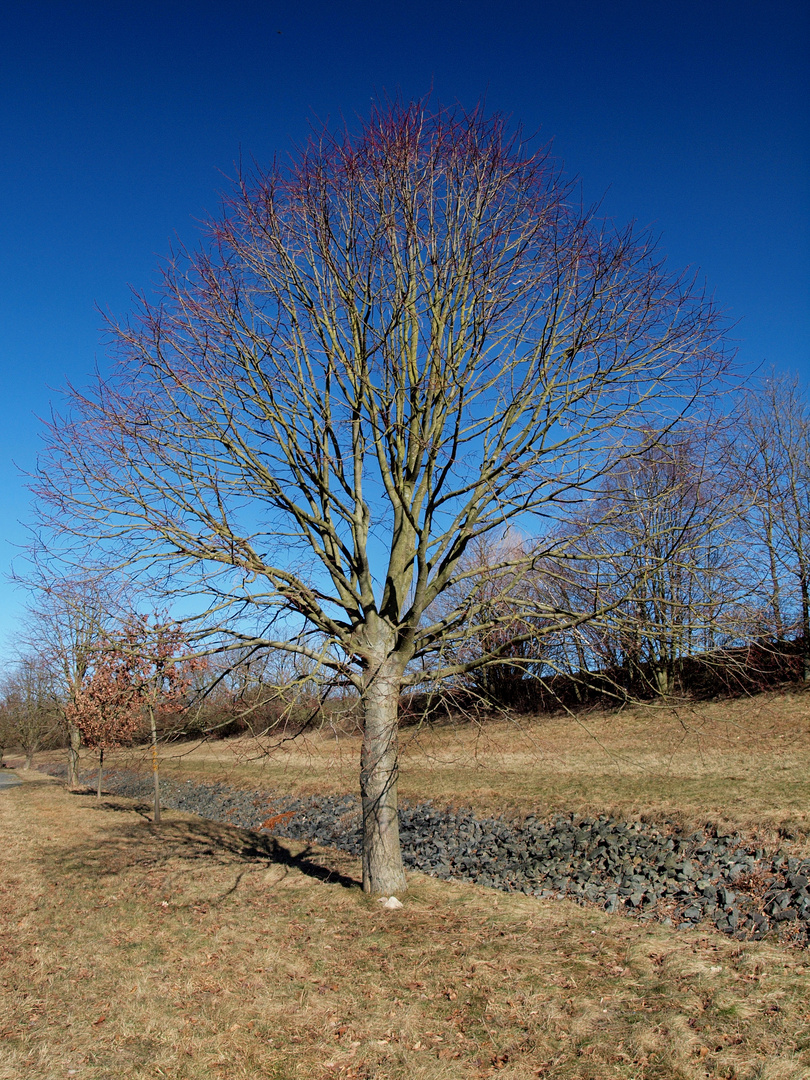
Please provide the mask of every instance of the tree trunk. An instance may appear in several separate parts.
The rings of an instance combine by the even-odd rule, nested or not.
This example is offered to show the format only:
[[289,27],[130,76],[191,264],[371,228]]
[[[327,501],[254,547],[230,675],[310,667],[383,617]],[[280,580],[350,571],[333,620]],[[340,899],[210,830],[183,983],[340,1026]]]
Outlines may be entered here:
[[802,645],[803,667],[803,678],[805,682],[810,682],[810,584],[804,567],[802,567],[802,574],[800,583],[802,616]]
[[34,757],[33,752],[29,753],[26,753],[23,768],[23,770],[30,770],[32,766]]
[[100,801],[102,792],[102,776],[103,768],[104,750],[102,746],[99,751],[99,760],[97,786],[97,797]]
[[154,823],[161,823],[159,767],[156,724],[154,708],[151,702],[148,705],[148,709],[150,721],[151,737],[152,768],[153,774],[154,798]]
[[668,696],[670,685],[670,681],[668,668],[664,660],[662,659],[653,663],[653,671],[655,690],[662,697]]
[[780,585],[772,527],[770,523],[770,507],[768,508],[769,518],[766,530],[766,540],[772,589],[771,596],[771,606],[777,640],[781,641],[784,637],[784,627],[782,615]]
[[79,787],[79,774],[78,769],[79,757],[79,753],[81,742],[81,734],[75,724],[69,723],[68,727],[69,741],[67,767],[68,772],[67,779],[67,785],[69,790],[73,790]]
[[397,792],[398,768],[398,709],[401,684],[401,668],[387,659],[369,677],[363,696],[364,725],[361,758],[361,792],[363,824],[362,866],[364,891],[371,894],[389,896],[404,892],[406,888],[399,838]]

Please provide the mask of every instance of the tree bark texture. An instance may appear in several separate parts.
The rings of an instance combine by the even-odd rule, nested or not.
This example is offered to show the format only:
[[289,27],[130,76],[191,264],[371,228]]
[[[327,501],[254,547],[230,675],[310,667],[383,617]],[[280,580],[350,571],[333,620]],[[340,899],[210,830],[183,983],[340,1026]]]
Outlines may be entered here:
[[161,823],[160,789],[159,776],[159,766],[156,724],[154,708],[150,702],[148,708],[150,721],[151,739],[151,748],[154,794],[154,823]]
[[78,788],[79,784],[78,766],[81,737],[79,730],[76,725],[71,723],[68,727],[69,739],[67,769],[67,784],[69,791]]
[[402,671],[396,666],[384,662],[368,680],[363,697],[364,725],[361,758],[361,794],[363,821],[362,870],[364,891],[371,894],[389,896],[404,892],[406,885],[399,840],[397,784],[398,776],[398,711]]

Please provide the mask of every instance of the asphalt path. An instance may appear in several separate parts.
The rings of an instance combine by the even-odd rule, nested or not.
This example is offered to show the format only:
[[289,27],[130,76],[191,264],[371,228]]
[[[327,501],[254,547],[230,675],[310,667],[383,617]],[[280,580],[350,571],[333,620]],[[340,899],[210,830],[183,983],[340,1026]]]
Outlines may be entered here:
[[0,768],[0,791],[6,788],[20,784],[22,782],[18,776],[14,773]]

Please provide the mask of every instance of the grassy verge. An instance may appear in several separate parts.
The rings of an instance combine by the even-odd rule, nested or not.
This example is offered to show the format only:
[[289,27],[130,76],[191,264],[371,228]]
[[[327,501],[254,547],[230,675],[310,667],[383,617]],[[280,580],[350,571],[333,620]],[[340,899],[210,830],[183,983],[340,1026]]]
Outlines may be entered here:
[[[595,712],[591,715],[403,729],[400,792],[406,798],[469,805],[481,812],[608,813],[627,819],[675,820],[689,831],[708,822],[759,836],[770,845],[788,842],[810,850],[810,692],[795,691],[677,708],[637,708],[615,713]],[[359,738],[323,729],[301,740],[274,747],[271,741],[239,739],[163,747],[162,773],[175,779],[222,780],[237,786],[280,792],[355,792],[358,786]],[[148,770],[150,762],[143,750],[111,754],[108,762]],[[92,768],[92,756],[86,753],[84,765]]]
[[676,932],[585,909],[414,876],[402,911],[385,911],[356,886],[360,867],[347,856],[214,825],[171,811],[160,828],[133,802],[68,794],[57,784],[34,779],[0,795],[0,829],[4,838],[0,884],[0,1077],[5,1080],[75,1077],[80,1080],[315,1078],[435,1080],[466,1077],[667,1080],[785,1080],[810,1076],[809,956],[764,943],[739,943],[714,933]]

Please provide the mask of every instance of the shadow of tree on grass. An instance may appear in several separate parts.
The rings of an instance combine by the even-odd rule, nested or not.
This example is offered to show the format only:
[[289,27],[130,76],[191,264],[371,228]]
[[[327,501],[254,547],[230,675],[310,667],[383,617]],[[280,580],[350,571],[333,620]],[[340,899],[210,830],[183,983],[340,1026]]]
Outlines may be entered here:
[[282,842],[269,835],[205,820],[189,821],[165,821],[157,826],[146,817],[148,805],[119,804],[102,801],[97,809],[106,816],[137,812],[144,820],[133,822],[110,822],[100,841],[93,846],[83,845],[48,853],[52,872],[99,880],[136,868],[146,873],[179,861],[193,864],[203,861],[221,867],[241,868],[239,877],[251,865],[295,870],[318,881],[349,889],[360,887],[360,882],[338,867],[348,859],[342,853],[317,851],[311,846],[300,847],[294,842]]

